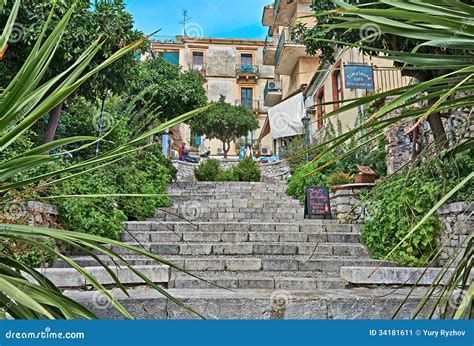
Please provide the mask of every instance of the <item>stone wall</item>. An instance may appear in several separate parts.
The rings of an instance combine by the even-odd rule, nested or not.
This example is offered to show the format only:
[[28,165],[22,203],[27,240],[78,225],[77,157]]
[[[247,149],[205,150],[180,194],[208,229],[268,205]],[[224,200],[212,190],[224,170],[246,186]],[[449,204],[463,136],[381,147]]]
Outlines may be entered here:
[[[260,166],[262,174],[262,181],[268,182],[273,181],[286,181],[290,173],[290,168],[285,160],[281,160],[281,161],[262,164]],[[195,180],[194,175],[194,170],[200,165],[176,160],[172,164],[178,169],[177,176],[177,182],[190,182]],[[225,169],[229,169],[235,166],[239,162],[236,160],[227,159],[229,160],[220,160],[220,164],[221,168]]]
[[[469,234],[474,231],[474,219],[473,214],[474,208],[474,204],[467,204],[463,202],[457,202],[442,206],[438,211],[439,216],[446,226],[441,232],[438,238],[438,245],[442,246],[446,244],[442,250],[440,256],[440,264],[443,265],[451,259]],[[461,254],[453,264],[456,265],[459,261]]]
[[[414,120],[407,122],[404,120],[400,122],[398,127],[394,126],[392,130],[386,132],[387,148],[386,162],[388,175],[397,171],[412,159],[413,143],[413,138],[407,133],[415,123]],[[472,111],[472,107],[465,107],[451,110],[443,114],[443,122],[450,148],[474,137],[474,117]],[[433,136],[428,122],[424,121],[420,127],[420,132],[418,140],[424,148],[428,147],[433,141]],[[474,92],[469,91],[455,93],[454,98],[465,98],[470,96],[474,96]],[[386,118],[392,118],[401,115],[400,110],[396,110],[388,115]],[[437,150],[431,150],[422,154],[425,156],[429,156]],[[413,107],[418,108],[424,105],[418,104]],[[387,102],[393,100],[393,98],[388,98]]]
[[339,190],[334,193],[330,194],[331,209],[334,219],[337,219],[340,223],[357,224],[362,224],[366,215],[366,210],[363,206],[359,204],[359,200],[357,199],[356,194],[361,190],[357,189],[342,189],[344,190]]

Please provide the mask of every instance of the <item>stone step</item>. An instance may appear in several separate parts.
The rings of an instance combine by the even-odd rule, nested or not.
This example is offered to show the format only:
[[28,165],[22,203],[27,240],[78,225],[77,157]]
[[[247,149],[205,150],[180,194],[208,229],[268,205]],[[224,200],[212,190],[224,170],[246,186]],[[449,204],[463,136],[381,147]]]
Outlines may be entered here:
[[[357,289],[336,289],[308,291],[249,289],[228,290],[224,289],[169,289],[167,292],[208,319],[251,319],[255,320],[312,319],[330,320],[335,319],[347,320],[352,319],[370,320],[379,319],[391,319],[394,313],[405,300],[408,294],[408,290],[355,288]],[[117,289],[112,290],[111,294],[137,319],[201,319],[196,315],[191,313],[167,299],[155,290],[144,288],[129,289],[129,297]],[[66,295],[88,307],[102,319],[124,319],[111,305],[99,306],[93,302],[97,292],[88,292],[66,291]],[[397,318],[402,319],[410,319],[425,292],[425,288],[414,292],[406,301]]]
[[229,231],[217,232],[179,232],[157,231],[132,231],[123,233],[122,240],[126,242],[155,243],[182,242],[205,242],[209,243],[232,242],[267,242],[277,244],[281,242],[293,243],[293,242],[314,244],[319,243],[360,243],[360,234],[353,232],[348,233],[336,232],[261,232],[257,231],[253,232],[233,232]]
[[206,275],[198,277],[207,281],[205,281],[186,275],[179,275],[170,281],[168,288],[210,289],[218,287],[232,289],[265,289],[298,290],[306,290],[310,291],[318,289],[334,289],[343,288],[347,285],[344,281],[338,278],[323,278],[291,277],[273,277],[251,276],[232,277],[228,276],[210,276]]
[[[227,242],[217,243],[207,243],[202,234],[196,233],[190,233],[189,235],[197,236],[195,241],[205,241],[201,243],[178,243],[174,242],[168,243],[128,243],[131,245],[142,248],[155,254],[162,256],[167,256],[172,255],[200,257],[210,255],[272,255],[276,256],[285,255],[327,256],[362,257],[369,255],[366,247],[361,244],[354,244],[328,243],[320,244],[296,243],[282,242],[277,244],[256,242],[234,243]],[[133,254],[129,250],[112,246],[111,249],[118,254]],[[209,233],[209,235],[214,235],[220,237],[219,233]]]
[[[171,256],[166,256],[166,260],[183,269],[190,272],[206,272],[211,271],[218,272],[259,272],[259,274],[269,272],[289,272],[309,272],[339,273],[341,267],[374,267],[378,266],[393,267],[394,263],[368,259],[365,257],[361,258],[341,257],[330,256],[330,257],[319,256],[308,259],[308,256],[276,256],[242,257],[228,255],[226,256],[208,256],[205,258],[186,258]],[[160,265],[157,261],[139,256],[131,255],[122,256],[131,264],[137,266]],[[85,256],[76,256],[72,259],[83,267],[97,266],[97,262],[92,258]],[[57,268],[69,267],[68,264],[62,261],[57,261],[53,266]],[[114,264],[110,259],[105,256],[97,256],[108,264]]]
[[186,213],[174,215],[170,214],[165,216],[149,218],[147,221],[153,221],[176,222],[184,221],[193,222],[209,222],[213,223],[225,221],[233,222],[246,223],[252,222],[257,223],[275,222],[284,223],[303,221],[303,212],[297,214],[293,213],[289,214],[277,214],[277,216],[271,216],[275,214],[245,213],[220,213],[202,214],[192,211]]
[[359,233],[360,229],[360,225],[348,225],[338,224],[331,220],[306,220],[298,222],[290,223],[266,222],[268,223],[254,222],[226,222],[221,220],[216,222],[190,222],[180,221],[170,222],[156,221],[134,222],[126,222],[124,225],[128,231],[134,231],[175,232],[179,233],[184,232],[273,232],[313,232],[336,233]]
[[179,267],[191,272],[196,271],[252,271],[256,272],[263,271],[308,271],[331,272],[339,272],[341,267],[346,266],[350,266],[354,267],[361,266],[393,266],[393,263],[375,260],[364,257],[360,258],[354,257],[316,256],[310,259],[306,256],[271,256],[247,257],[240,257],[233,255],[225,256],[207,256],[204,258],[185,258],[173,256],[168,256],[165,258]]
[[[83,288],[91,284],[89,281],[75,269],[70,267],[62,268],[43,268],[38,270],[58,287],[63,288]],[[167,284],[169,280],[170,271],[168,266],[159,264],[152,265],[136,266],[134,267],[145,275],[149,279],[155,283]],[[119,267],[111,265],[110,268],[117,276],[122,284],[127,285],[140,285],[145,283],[143,280],[127,267]],[[102,266],[83,266],[83,269],[87,271],[92,275],[103,285],[111,285],[116,283],[108,272]],[[30,281],[34,281],[33,277],[29,277]],[[97,265],[97,262],[89,264]]]
[[[344,279],[350,283],[356,285],[409,285],[422,285],[429,286],[439,281],[439,284],[443,285],[447,284],[455,271],[454,268],[445,269],[441,268],[422,268],[400,267],[341,267],[340,277]],[[472,282],[474,278],[474,272],[471,272],[468,282]]]

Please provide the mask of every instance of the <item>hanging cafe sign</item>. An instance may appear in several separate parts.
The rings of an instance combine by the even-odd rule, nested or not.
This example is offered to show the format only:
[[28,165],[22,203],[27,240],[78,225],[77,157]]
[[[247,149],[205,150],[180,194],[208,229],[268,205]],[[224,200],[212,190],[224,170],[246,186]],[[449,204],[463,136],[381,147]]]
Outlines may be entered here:
[[361,64],[349,63],[344,65],[344,74],[345,88],[350,89],[375,90],[374,77],[373,65]]

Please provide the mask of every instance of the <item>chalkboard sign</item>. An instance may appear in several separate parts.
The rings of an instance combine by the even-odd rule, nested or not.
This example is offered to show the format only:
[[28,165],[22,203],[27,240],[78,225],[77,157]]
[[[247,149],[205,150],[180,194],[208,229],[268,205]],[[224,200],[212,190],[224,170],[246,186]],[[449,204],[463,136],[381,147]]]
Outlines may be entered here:
[[318,217],[318,218],[322,217],[332,219],[329,195],[329,191],[327,187],[310,186],[306,188],[305,211],[305,218],[309,218],[309,219]]

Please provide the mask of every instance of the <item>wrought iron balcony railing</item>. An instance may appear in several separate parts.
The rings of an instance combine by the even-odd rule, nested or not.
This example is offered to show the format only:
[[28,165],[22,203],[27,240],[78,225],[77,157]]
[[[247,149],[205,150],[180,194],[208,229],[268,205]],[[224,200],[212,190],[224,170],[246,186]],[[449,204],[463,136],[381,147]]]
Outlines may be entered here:
[[207,64],[203,63],[198,64],[194,63],[195,64],[191,63],[189,65],[189,69],[200,73],[204,75],[206,75],[207,71]]
[[246,108],[250,111],[257,112],[262,110],[262,106],[258,100],[241,99],[237,99],[236,101],[235,99],[235,105],[238,106],[242,106]]
[[297,45],[302,45],[302,42],[297,38],[292,35],[292,28],[290,27],[285,27],[282,31],[278,44],[277,50],[275,56],[275,66],[277,66],[280,60],[283,49],[285,45],[290,45],[288,44]]
[[237,65],[235,66],[236,76],[254,76],[254,77],[259,75],[260,70],[258,65]]
[[149,38],[149,42],[160,43],[170,44],[183,43],[179,40],[178,40],[176,36],[168,36],[154,35]]

